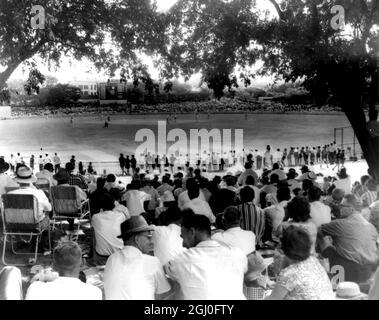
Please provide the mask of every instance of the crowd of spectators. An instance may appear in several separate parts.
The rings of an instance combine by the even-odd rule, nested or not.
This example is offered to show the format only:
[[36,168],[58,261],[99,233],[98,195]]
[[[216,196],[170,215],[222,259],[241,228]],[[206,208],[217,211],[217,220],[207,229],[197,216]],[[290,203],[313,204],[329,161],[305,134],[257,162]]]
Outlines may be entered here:
[[[53,252],[53,275],[34,282],[27,290],[26,299],[74,299],[141,300],[164,299],[227,300],[258,299],[253,293],[264,292],[260,299],[289,300],[379,299],[378,243],[379,213],[378,182],[371,176],[362,176],[362,180],[354,183],[343,166],[334,181],[319,182],[318,174],[305,165],[286,171],[281,162],[270,162],[259,175],[254,160],[249,155],[243,172],[225,173],[207,179],[200,167],[149,174],[140,171],[138,166],[131,168],[131,183],[124,184],[114,173],[104,176],[89,175],[85,177],[78,173],[75,161],[71,161],[62,168],[54,168],[46,162],[43,179],[50,175],[51,183],[63,187],[75,186],[81,200],[89,199],[94,240],[90,258],[96,266],[105,266],[101,279],[103,292],[79,278],[81,250],[75,242],[62,243]],[[13,168],[0,157],[0,195],[6,192],[5,187],[16,186],[20,188],[9,192],[15,194],[34,194],[41,204],[40,220],[47,219],[51,206],[49,199],[35,187],[38,179],[27,166],[21,164]],[[68,230],[74,230],[74,221],[69,221]]]
[[122,114],[131,113],[135,114],[148,113],[174,113],[178,114],[197,113],[261,113],[265,112],[270,113],[295,113],[299,112],[316,113],[327,113],[341,111],[336,107],[330,106],[300,105],[283,104],[278,102],[269,101],[261,102],[249,101],[249,102],[236,99],[224,98],[220,100],[211,100],[194,102],[167,103],[152,105],[134,105],[128,104],[124,105],[110,104],[100,106],[98,102],[88,103],[81,103],[81,102],[63,105],[58,108],[51,106],[16,106],[12,107],[12,117],[51,116],[60,117],[72,115],[95,115],[100,113],[113,114]]

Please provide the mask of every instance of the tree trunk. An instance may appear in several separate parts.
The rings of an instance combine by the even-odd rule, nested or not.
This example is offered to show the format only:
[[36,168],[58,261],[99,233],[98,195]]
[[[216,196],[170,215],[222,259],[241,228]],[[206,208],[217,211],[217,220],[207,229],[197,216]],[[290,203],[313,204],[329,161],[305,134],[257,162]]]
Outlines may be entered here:
[[368,164],[370,175],[379,179],[379,138],[372,137],[367,129],[367,124],[368,120],[365,114],[362,103],[362,99],[365,80],[364,75],[360,67],[359,61],[349,61],[349,63],[344,65],[334,65],[331,73],[330,84],[333,92],[340,106],[345,113],[352,127],[361,146],[365,158]]
[[20,62],[12,62],[10,63],[9,63],[6,69],[6,70],[1,73],[0,74],[0,90],[4,89],[6,87],[6,83],[9,78],[12,74],[17,68],[20,64]]

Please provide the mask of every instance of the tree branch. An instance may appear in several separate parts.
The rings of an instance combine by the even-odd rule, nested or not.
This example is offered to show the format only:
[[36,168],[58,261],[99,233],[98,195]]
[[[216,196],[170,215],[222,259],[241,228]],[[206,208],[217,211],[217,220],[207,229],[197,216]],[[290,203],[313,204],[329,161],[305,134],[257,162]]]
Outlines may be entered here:
[[286,20],[284,16],[283,12],[280,8],[278,4],[275,0],[268,0],[272,3],[276,10],[279,17],[279,19],[284,21]]

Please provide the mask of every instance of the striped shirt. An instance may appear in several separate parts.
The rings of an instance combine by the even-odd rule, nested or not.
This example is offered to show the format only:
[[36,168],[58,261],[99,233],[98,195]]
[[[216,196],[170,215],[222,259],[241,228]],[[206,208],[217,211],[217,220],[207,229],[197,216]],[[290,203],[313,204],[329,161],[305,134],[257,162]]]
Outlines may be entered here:
[[69,183],[69,185],[74,186],[76,185],[82,189],[88,189],[88,186],[86,182],[85,181],[84,177],[79,174],[70,174]]
[[378,193],[375,191],[367,191],[362,195],[361,199],[364,205],[365,206],[369,206],[376,201],[378,197]]
[[265,215],[263,210],[259,208],[251,202],[247,203],[243,203],[237,207],[241,213],[241,229],[248,231],[252,231],[256,236],[256,243],[259,244],[264,234],[265,228]]

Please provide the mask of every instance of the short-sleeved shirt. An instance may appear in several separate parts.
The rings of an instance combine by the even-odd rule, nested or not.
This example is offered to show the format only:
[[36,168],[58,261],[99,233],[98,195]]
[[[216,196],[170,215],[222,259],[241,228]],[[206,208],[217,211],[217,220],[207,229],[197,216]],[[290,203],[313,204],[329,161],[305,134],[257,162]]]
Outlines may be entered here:
[[148,194],[142,191],[136,190],[130,190],[123,195],[123,200],[126,200],[130,216],[136,216],[141,214],[145,212],[144,206],[144,202],[150,200],[151,196]]
[[355,262],[361,265],[368,265],[376,263],[378,259],[378,252],[377,247],[378,233],[374,226],[366,220],[364,218],[361,214],[355,213],[346,218],[334,220],[328,224],[322,225],[320,230],[323,235],[332,237],[334,245],[338,254],[347,259]]
[[168,226],[156,226],[153,234],[154,248],[154,254],[160,261],[164,265],[175,258],[181,253],[186,250],[183,246],[183,240],[181,237],[181,227],[175,224],[171,224]]
[[106,266],[103,277],[104,282],[105,300],[155,300],[155,294],[162,294],[169,291],[171,288],[165,275],[161,264],[158,258],[144,254],[137,248],[130,246],[126,246],[121,250],[116,252],[109,257]]
[[84,283],[80,280],[76,278],[61,277],[51,282],[46,282],[37,281],[30,285],[27,292],[26,296],[26,300],[102,300],[102,291],[98,288],[92,285]]
[[319,201],[315,201],[315,202],[310,203],[310,214],[314,223],[315,223],[317,227],[319,227],[324,224],[331,222],[331,208],[328,206],[324,204]]
[[332,285],[326,272],[319,262],[315,257],[311,257],[304,261],[293,264],[281,271],[276,284],[285,288],[288,292],[284,299],[285,300],[334,300],[335,296],[334,295]]
[[243,230],[239,227],[234,227],[236,228],[231,228],[223,232],[216,233],[212,236],[212,240],[218,241],[219,243],[228,245],[229,246],[238,248],[243,251],[247,255],[254,253],[256,249],[255,236],[253,232]]
[[93,216],[91,223],[94,229],[96,242],[96,250],[97,254],[104,256],[109,256],[118,250],[122,249],[124,247],[123,242],[118,236],[121,234],[121,230],[120,225],[127,219],[123,213],[115,211],[104,211],[106,212],[99,213]]
[[180,285],[184,296],[184,300],[247,300],[243,294],[243,283],[244,275],[247,271],[247,256],[239,249],[226,246],[212,240],[200,242],[197,246],[190,249],[181,254],[174,260],[165,266],[165,271],[170,278],[176,280]]

